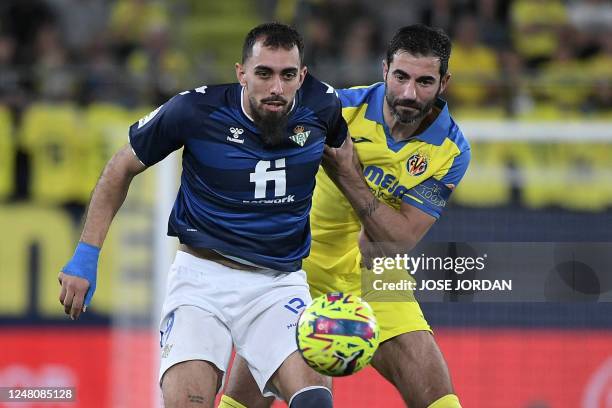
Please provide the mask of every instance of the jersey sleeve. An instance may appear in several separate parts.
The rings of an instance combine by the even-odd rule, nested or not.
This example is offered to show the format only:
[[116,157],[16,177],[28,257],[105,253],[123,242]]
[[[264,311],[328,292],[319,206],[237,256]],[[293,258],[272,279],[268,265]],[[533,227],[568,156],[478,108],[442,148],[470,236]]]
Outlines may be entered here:
[[465,175],[471,159],[471,149],[466,149],[458,155],[454,157],[453,162],[449,170],[440,180],[443,183],[452,185],[456,187]]
[[453,190],[454,189],[447,186],[450,185],[456,187],[465,174],[467,170],[471,156],[471,151],[468,149],[454,157],[452,165],[446,174],[439,180],[434,177],[430,177],[407,191],[402,200],[407,203],[418,208],[437,219],[440,217],[448,201]]
[[326,138],[326,143],[328,146],[336,148],[342,145],[348,133],[348,127],[346,122],[342,115],[342,106],[340,101],[334,92],[333,101],[332,112],[328,127]]
[[184,143],[184,134],[183,130],[186,117],[184,103],[181,103],[182,95],[177,95],[132,125],[129,130],[129,141],[136,155],[144,165],[150,166],[162,160],[172,152],[182,147]]
[[430,177],[407,191],[402,198],[403,202],[404,202],[420,209],[421,210],[437,219],[439,218],[446,205],[452,191],[448,186],[433,177]]

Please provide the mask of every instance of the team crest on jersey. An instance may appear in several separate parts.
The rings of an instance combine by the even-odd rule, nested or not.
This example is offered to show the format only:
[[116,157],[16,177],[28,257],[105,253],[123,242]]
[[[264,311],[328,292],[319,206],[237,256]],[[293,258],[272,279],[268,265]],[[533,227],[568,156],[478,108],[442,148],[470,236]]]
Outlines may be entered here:
[[407,169],[410,175],[414,176],[418,176],[423,174],[427,170],[428,164],[427,157],[419,153],[415,153],[408,159],[407,164]]
[[301,147],[303,147],[305,144],[309,136],[310,132],[311,131],[305,131],[305,130],[304,126],[300,125],[299,125],[294,128],[294,135],[293,135],[289,137],[290,139]]

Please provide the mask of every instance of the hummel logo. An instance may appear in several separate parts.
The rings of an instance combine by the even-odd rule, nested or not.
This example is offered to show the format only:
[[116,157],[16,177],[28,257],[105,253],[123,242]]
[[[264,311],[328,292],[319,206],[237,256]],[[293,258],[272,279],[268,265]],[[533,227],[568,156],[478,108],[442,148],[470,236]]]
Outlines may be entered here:
[[301,147],[303,147],[309,137],[310,131],[305,131],[304,127],[300,125],[299,125],[294,128],[294,130],[295,134],[289,137],[290,139]]
[[237,143],[242,144],[244,143],[244,139],[240,139],[239,137],[243,134],[244,130],[240,128],[231,127],[230,129],[229,129],[232,134],[232,137],[228,136],[226,140]]

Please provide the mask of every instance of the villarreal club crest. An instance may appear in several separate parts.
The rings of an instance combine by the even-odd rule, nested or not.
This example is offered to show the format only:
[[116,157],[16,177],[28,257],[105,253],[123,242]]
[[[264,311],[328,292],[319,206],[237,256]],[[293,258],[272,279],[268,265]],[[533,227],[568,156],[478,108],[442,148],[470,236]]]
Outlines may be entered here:
[[426,156],[418,152],[409,157],[407,164],[407,169],[410,175],[415,176],[419,176],[423,174],[427,170],[428,164],[428,160]]

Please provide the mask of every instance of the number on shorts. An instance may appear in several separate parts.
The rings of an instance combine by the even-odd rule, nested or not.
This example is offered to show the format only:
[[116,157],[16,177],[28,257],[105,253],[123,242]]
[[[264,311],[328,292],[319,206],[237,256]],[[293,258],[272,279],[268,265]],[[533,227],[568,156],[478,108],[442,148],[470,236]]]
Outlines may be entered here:
[[285,308],[296,314],[299,314],[299,309],[304,308],[306,305],[304,301],[300,298],[296,297],[296,298],[291,299],[288,303],[284,305]]

